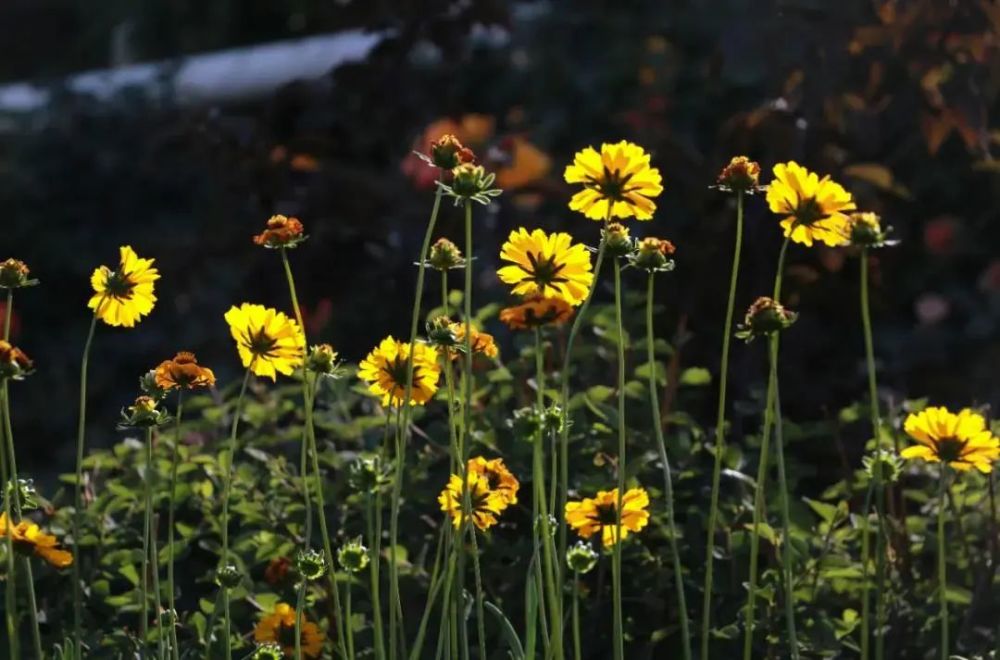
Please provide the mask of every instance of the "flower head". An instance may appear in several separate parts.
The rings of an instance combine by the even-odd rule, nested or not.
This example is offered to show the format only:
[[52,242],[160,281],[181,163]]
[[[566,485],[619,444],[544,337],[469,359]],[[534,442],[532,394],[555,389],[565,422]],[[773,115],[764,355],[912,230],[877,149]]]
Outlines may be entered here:
[[[487,477],[471,471],[466,472],[466,481],[472,522],[479,530],[485,530],[498,523],[498,517],[508,505],[505,495],[489,488],[489,481]],[[459,528],[463,520],[463,481],[461,475],[453,474],[444,490],[439,494],[438,501],[442,510],[451,517],[455,528]]]
[[815,240],[830,246],[841,246],[847,243],[849,221],[847,213],[855,209],[853,198],[843,187],[826,176],[822,178],[794,162],[776,164],[773,169],[775,180],[769,185],[766,198],[771,211],[783,217],[780,223],[784,231],[784,236],[797,243],[811,246]]
[[982,473],[992,472],[993,463],[1000,458],[1000,441],[989,429],[983,416],[970,409],[964,409],[956,414],[943,407],[929,407],[919,412],[908,415],[904,423],[904,431],[919,444],[905,448],[899,455],[905,459],[918,458],[931,462],[943,462],[960,471],[967,471],[974,467]]
[[365,569],[370,561],[368,549],[362,543],[361,537],[358,537],[343,545],[338,551],[338,561],[345,570],[351,573],[356,573]]
[[166,423],[170,418],[167,412],[159,408],[157,399],[147,395],[140,395],[132,405],[121,410],[121,417],[120,428],[146,428],[160,426]]
[[718,176],[717,183],[719,189],[729,192],[742,192],[752,194],[759,189],[760,164],[744,156],[735,156],[723,169]]
[[853,212],[848,217],[848,234],[850,244],[857,247],[878,248],[895,245],[897,241],[889,238],[893,228],[887,226],[883,228],[880,215],[872,212]]
[[493,197],[498,197],[502,192],[499,188],[494,188],[495,174],[486,172],[483,166],[470,163],[462,163],[451,170],[452,180],[450,185],[441,183],[438,184],[444,193],[454,198],[456,204],[466,200],[474,201],[487,206]]
[[428,259],[428,263],[431,267],[441,271],[445,271],[451,269],[461,268],[465,266],[465,260],[459,248],[451,241],[445,238],[439,238],[430,248]]
[[158,270],[153,267],[154,260],[139,258],[130,246],[121,246],[120,251],[120,262],[115,270],[103,265],[95,269],[91,277],[91,283],[94,293],[87,305],[92,309],[97,317],[110,326],[134,327],[141,318],[151,312],[157,299],[154,294],[155,282],[160,276]]
[[307,370],[320,376],[333,377],[337,377],[339,374],[338,352],[333,349],[329,344],[324,344],[326,343],[312,346],[305,361],[306,368]]
[[648,237],[640,240],[635,251],[629,255],[630,263],[634,266],[652,272],[673,270],[674,262],[670,257],[675,253],[676,249],[672,242],[654,237]]
[[445,134],[431,143],[429,154],[416,154],[426,162],[443,170],[451,170],[464,163],[475,163],[475,155],[472,150],[465,147],[454,134]]
[[[585,498],[580,501],[566,502],[565,517],[567,524],[583,538],[588,539],[599,532],[604,547],[610,547],[616,544],[617,521],[618,488],[608,491],[599,491],[595,498]],[[650,514],[647,510],[649,499],[647,492],[641,488],[634,488],[627,491],[622,498],[621,531],[622,541],[632,532],[638,532],[648,524]]]
[[572,237],[566,233],[546,234],[541,228],[529,232],[524,227],[512,232],[501,248],[500,258],[510,264],[500,268],[497,273],[503,283],[514,284],[513,293],[519,295],[559,298],[573,306],[581,304],[586,297],[593,280],[590,253],[583,244],[572,244]]
[[317,580],[325,574],[326,570],[325,558],[323,554],[313,549],[300,550],[296,556],[295,563],[297,571],[302,577],[308,580]]
[[261,644],[257,644],[249,659],[252,660],[284,660],[285,654],[280,644],[271,642]]
[[243,577],[238,567],[232,564],[225,564],[220,566],[216,569],[215,578],[216,583],[223,588],[230,589],[236,588],[242,581]]
[[[477,330],[474,326],[470,328],[470,343],[473,354],[479,354],[490,359],[497,359],[499,351],[494,338],[491,334]],[[455,338],[455,347],[459,350],[464,351],[466,345],[465,334],[465,322],[454,322],[449,326]],[[456,350],[452,350],[448,353],[453,361],[459,356]]]
[[517,503],[517,495],[520,485],[518,480],[508,469],[501,458],[487,459],[479,455],[478,457],[470,458],[467,464],[467,470],[477,475],[485,480],[488,489],[499,494],[505,503],[504,509],[508,505]]
[[884,483],[893,483],[897,481],[902,472],[902,461],[900,457],[887,452],[876,452],[875,454],[864,456],[862,460],[863,466],[870,479]]
[[73,564],[73,554],[58,547],[58,541],[55,536],[44,533],[38,525],[30,521],[23,520],[15,525],[11,526],[5,513],[0,513],[0,538],[10,536],[14,549],[22,554],[37,556],[57,568],[65,568]]
[[268,248],[294,248],[308,238],[304,233],[304,226],[297,218],[280,215],[274,215],[267,222],[263,232],[253,237],[254,243]]
[[[263,616],[254,628],[254,641],[258,643],[278,643],[287,658],[295,655],[295,627],[296,611],[294,607],[286,603],[279,602],[271,612]],[[300,637],[300,648],[304,657],[319,658],[323,652],[324,635],[315,622],[308,621],[304,614],[301,618]]]
[[545,420],[544,413],[534,406],[529,406],[518,409],[514,411],[512,417],[507,420],[507,425],[512,431],[516,437],[533,443],[537,438],[539,431],[545,426]]
[[211,369],[199,365],[196,357],[193,353],[183,351],[177,353],[173,359],[161,362],[155,369],[155,381],[157,386],[165,391],[176,389],[197,389],[211,387],[215,385],[215,376]]
[[573,316],[573,307],[567,302],[560,298],[552,298],[532,297],[517,305],[502,309],[499,314],[499,319],[510,328],[516,330],[533,328],[548,325],[558,325],[566,323]]
[[33,371],[33,362],[23,351],[4,340],[0,338],[0,382],[7,380],[22,380]]
[[348,470],[348,483],[355,491],[365,493],[373,493],[378,489],[383,489],[391,483],[389,465],[383,466],[378,454],[360,455],[353,461]]
[[275,381],[277,373],[290,376],[295,369],[303,364],[305,345],[305,337],[298,324],[283,313],[260,305],[244,303],[239,307],[231,306],[224,317],[230,328],[231,336],[236,342],[238,352],[244,367],[249,368],[255,375],[269,377]]
[[569,569],[576,573],[584,574],[593,569],[597,562],[598,554],[589,543],[582,541],[577,541],[577,543],[567,549],[566,554],[566,562]]
[[[381,397],[382,406],[399,406],[403,403],[407,388],[408,362],[410,358],[411,347],[409,343],[399,342],[389,335],[360,363],[359,377],[369,383],[369,391]],[[440,366],[438,360],[438,351],[432,346],[417,342],[413,351],[413,375],[410,395],[411,405],[422,405],[431,399],[437,390],[440,376]]]
[[628,229],[623,225],[617,222],[613,222],[608,224],[601,230],[602,236],[602,240],[609,255],[616,257],[626,256],[633,251],[633,240],[630,235]]
[[659,196],[663,189],[659,170],[650,166],[650,157],[642,147],[625,141],[614,144],[602,144],[600,152],[589,146],[575,155],[573,164],[567,166],[564,174],[565,182],[573,184],[583,184],[584,188],[573,195],[568,208],[595,220],[635,217],[639,220],[650,220],[656,208],[653,199]]
[[762,336],[766,336],[785,329],[789,327],[797,320],[798,314],[787,309],[776,301],[768,297],[760,297],[748,308],[743,322],[734,334],[738,338],[743,339],[748,343],[754,339]]
[[0,262],[0,288],[10,289],[26,287],[36,285],[38,281],[30,278],[30,271],[27,265],[22,261],[13,258],[9,258],[4,261]]

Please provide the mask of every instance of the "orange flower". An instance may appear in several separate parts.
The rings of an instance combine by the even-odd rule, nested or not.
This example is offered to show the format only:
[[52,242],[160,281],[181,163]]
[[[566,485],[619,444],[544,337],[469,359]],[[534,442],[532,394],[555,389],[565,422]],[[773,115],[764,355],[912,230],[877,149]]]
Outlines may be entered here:
[[264,231],[252,238],[255,244],[270,248],[290,248],[296,246],[307,238],[304,234],[304,226],[297,218],[280,215],[274,215],[268,220]]
[[37,524],[29,521],[21,521],[11,528],[5,513],[0,513],[0,539],[10,534],[15,550],[27,554],[32,554],[44,560],[56,568],[64,568],[70,566],[73,562],[73,555],[69,552],[58,548],[58,542],[55,536],[44,533]]
[[178,352],[172,360],[163,361],[155,370],[155,381],[157,386],[164,390],[179,389],[193,389],[211,387],[215,385],[215,377],[212,370],[199,365],[194,354],[189,352]]
[[23,351],[4,340],[0,339],[0,381],[7,379],[20,380],[32,371],[33,362]]
[[559,298],[543,298],[538,297],[528,299],[520,304],[500,310],[499,319],[512,329],[527,329],[551,324],[556,325],[565,323],[572,317],[573,309],[567,302]]

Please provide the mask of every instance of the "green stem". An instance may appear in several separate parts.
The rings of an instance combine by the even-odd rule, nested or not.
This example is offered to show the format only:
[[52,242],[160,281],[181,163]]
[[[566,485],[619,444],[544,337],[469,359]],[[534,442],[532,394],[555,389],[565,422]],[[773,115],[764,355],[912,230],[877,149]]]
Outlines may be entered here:
[[709,656],[712,602],[715,535],[717,525],[722,463],[725,452],[725,421],[730,345],[742,245],[744,196],[742,191],[737,193],[737,217],[735,243],[732,260],[727,306],[724,326],[721,357],[719,387],[715,433],[714,461],[707,533],[705,567],[704,597],[702,611],[700,647],[701,647],[701,660],[708,660]]
[[580,587],[578,571],[574,571],[572,614],[573,639],[574,647],[574,656],[575,660],[582,660],[579,605],[579,595]]
[[95,309],[85,343],[81,364],[79,412],[77,435],[73,530],[73,550],[74,560],[72,566],[74,609],[73,632],[74,660],[82,660],[82,600],[81,567],[82,559],[80,549],[82,530],[83,502],[83,463],[85,447],[87,380],[89,357],[98,317]]
[[149,554],[145,557],[152,575],[154,615],[156,619],[157,645],[158,657],[162,660],[165,656],[165,638],[163,634],[161,613],[162,605],[160,590],[157,532],[153,507],[153,482],[156,477],[156,469],[153,448],[153,428],[148,428],[146,442],[146,472],[145,476],[146,498],[146,513],[148,529],[149,547]]
[[370,595],[372,603],[373,624],[373,633],[376,659],[381,660],[385,659],[385,650],[381,609],[380,584],[380,541],[381,531],[376,531],[375,518],[376,510],[381,517],[380,497],[377,493],[374,499],[370,493],[366,493],[366,525],[368,536],[369,558]]
[[622,592],[622,504],[624,493],[627,463],[626,452],[625,389],[625,369],[624,332],[621,281],[621,265],[617,257],[614,261],[614,277],[617,341],[618,375],[618,472],[615,514],[615,529],[613,557],[614,625],[614,656],[616,660],[624,660],[624,636]]
[[681,631],[683,656],[684,660],[691,660],[691,648],[687,606],[683,578],[683,572],[678,545],[678,537],[675,522],[674,499],[671,471],[664,438],[657,392],[655,349],[655,338],[653,318],[654,284],[655,272],[649,272],[646,311],[647,341],[647,354],[649,378],[649,392],[653,424],[659,455],[663,468],[666,517],[670,542]]
[[861,523],[862,543],[861,554],[862,586],[862,621],[860,633],[860,644],[861,660],[868,660],[870,643],[870,602],[868,580],[868,573],[870,550],[870,513],[871,503],[874,492],[874,483],[872,480],[867,489],[862,511]]
[[[440,570],[447,543],[446,532],[449,524],[444,524],[439,533],[433,569],[429,585],[428,597],[420,622],[416,639],[409,656],[411,660],[419,660],[420,655],[425,637],[427,625],[443,581]],[[445,569],[446,576],[449,569]]]
[[484,589],[483,588],[480,567],[478,542],[477,538],[475,525],[470,522],[465,523],[471,537],[472,547],[474,581],[476,593],[476,602],[477,632],[479,647],[479,658],[487,658],[486,653],[486,643],[485,624],[483,600]]
[[[6,451],[0,451],[0,479],[7,490],[3,495],[3,514],[6,521],[6,529],[4,535],[6,550],[7,574],[7,582],[5,592],[5,615],[10,658],[20,658],[16,608],[16,581],[15,558],[12,537],[15,524],[12,518],[11,499],[8,495],[10,491],[10,485],[8,461],[9,457]],[[2,401],[6,402],[6,395],[7,381],[0,381],[0,388],[3,394]],[[5,404],[0,412],[4,419],[4,434],[6,437],[6,419],[8,412]]]
[[791,532],[789,505],[789,492],[786,479],[780,398],[780,390],[777,373],[778,347],[777,334],[772,341],[775,376],[774,385],[775,390],[774,397],[775,412],[774,417],[774,425],[779,484],[781,496],[780,501],[783,531],[782,538],[783,583],[785,588],[784,600],[788,643],[791,659],[798,660],[799,656],[794,610],[794,575],[792,563]]
[[402,496],[402,483],[404,478],[405,454],[405,431],[402,427],[402,418],[401,409],[397,409],[394,460],[393,496],[391,501],[389,563],[390,577],[390,593],[389,652],[390,658],[406,657],[405,627],[400,592],[397,556],[398,536],[398,521]]
[[301,623],[306,591],[307,581],[304,576],[300,576],[300,581],[297,589],[294,628],[295,643],[294,648],[294,657],[298,660],[302,660],[301,635]]
[[[237,447],[237,433],[244,400],[252,369],[248,367],[245,372],[241,387],[234,411],[224,470],[224,481],[221,526],[222,545],[221,566],[226,567],[229,562],[229,506],[233,474],[233,468]],[[229,587],[222,585],[224,620],[224,647],[226,660],[232,660],[231,637],[231,625]]]
[[175,599],[175,534],[176,496],[179,460],[179,447],[181,443],[181,427],[183,411],[183,389],[178,389],[174,444],[172,449],[169,504],[168,503],[168,563],[167,567],[168,599],[171,626],[170,633],[171,657],[175,660],[179,660],[179,647],[177,635],[177,613]]
[[146,429],[146,461],[145,472],[143,476],[144,492],[144,510],[143,553],[141,579],[141,617],[140,621],[142,658],[147,657],[148,648],[148,623],[149,575],[150,566],[149,557],[149,544],[151,532],[152,498],[152,488],[150,471],[152,466],[152,426]]
[[346,582],[345,591],[346,635],[347,633],[347,656],[350,660],[354,660],[355,656],[355,645],[352,621],[352,588],[353,574],[350,574]]
[[947,601],[947,583],[945,545],[945,517],[948,473],[946,464],[942,462],[939,483],[939,504],[937,520],[938,590],[940,609],[940,654],[942,660],[949,660],[949,627]]

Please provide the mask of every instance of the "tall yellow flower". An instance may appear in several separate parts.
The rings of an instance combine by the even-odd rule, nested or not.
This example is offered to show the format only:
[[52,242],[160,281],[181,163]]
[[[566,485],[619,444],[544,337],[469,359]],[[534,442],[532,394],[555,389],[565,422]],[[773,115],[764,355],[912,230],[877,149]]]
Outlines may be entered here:
[[566,182],[583,184],[584,189],[574,194],[569,205],[570,209],[583,213],[586,217],[596,220],[634,217],[638,220],[650,220],[656,208],[653,198],[659,196],[663,189],[661,176],[658,169],[650,167],[650,155],[641,147],[625,140],[615,144],[602,144],[600,153],[590,146],[575,154],[573,164],[566,167],[564,177]]
[[593,279],[590,253],[583,244],[572,244],[572,237],[566,233],[546,234],[541,228],[529,232],[524,227],[512,232],[502,247],[500,257],[511,264],[498,269],[498,277],[505,283],[515,285],[512,293],[520,295],[559,298],[574,306],[581,304],[586,297]]
[[917,413],[909,414],[904,423],[904,431],[919,444],[903,449],[900,454],[903,459],[918,458],[931,462],[943,462],[960,471],[967,471],[974,467],[985,474],[991,472],[993,463],[1000,458],[1000,440],[991,433],[983,416],[969,409],[963,409],[957,415],[942,407],[929,407]]
[[[295,608],[286,603],[279,602],[272,612],[264,615],[254,628],[254,640],[258,643],[276,643],[280,645],[286,657],[293,657],[295,653],[295,625],[296,613]],[[304,657],[319,658],[323,652],[324,634],[314,622],[308,621],[303,613],[300,629],[300,646]]]
[[154,283],[160,276],[158,270],[153,267],[154,260],[139,258],[130,246],[121,246],[120,251],[120,262],[115,270],[103,265],[95,269],[91,277],[91,284],[95,293],[89,300],[88,305],[102,321],[111,326],[133,327],[144,316],[151,312],[157,299],[154,293]]
[[[485,530],[498,523],[498,517],[509,504],[504,495],[499,491],[489,489],[488,476],[469,470],[466,474],[472,522],[479,530]],[[459,528],[463,520],[463,483],[461,475],[453,474],[444,490],[440,494],[438,500],[442,511],[451,517],[455,528]]]
[[[383,406],[400,406],[403,402],[406,392],[407,368],[410,352],[410,343],[399,342],[390,336],[386,338],[361,361],[358,376],[369,383],[369,391],[381,397]],[[422,405],[432,398],[437,390],[441,367],[438,361],[438,351],[432,346],[418,342],[413,352],[413,377],[411,389],[411,405]]]
[[773,169],[774,181],[769,185],[766,198],[771,211],[783,217],[780,223],[785,235],[795,242],[810,246],[817,240],[831,247],[844,245],[849,241],[851,225],[848,214],[856,208],[851,194],[827,176],[822,177],[793,162],[775,164]]
[[508,505],[517,503],[517,495],[520,485],[517,479],[506,466],[502,458],[487,459],[481,456],[470,458],[467,464],[467,470],[485,479],[487,488],[499,494],[504,502],[504,509]]
[[14,549],[23,553],[37,556],[57,568],[64,568],[70,566],[73,562],[73,556],[70,552],[58,548],[58,542],[55,536],[44,533],[38,525],[30,521],[22,521],[13,526],[10,525],[5,513],[0,513],[0,539],[10,534]]
[[[616,544],[618,488],[609,491],[599,491],[595,498],[585,498],[580,501],[567,502],[565,508],[565,517],[567,524],[586,540],[600,532],[603,545],[608,548]],[[632,532],[638,532],[648,524],[650,514],[647,510],[649,499],[647,492],[642,488],[634,488],[625,492],[622,498],[621,534],[622,541]]]
[[276,373],[291,375],[304,361],[305,337],[298,324],[283,313],[257,304],[244,303],[239,307],[232,306],[224,316],[237,347],[243,366],[249,368],[255,375],[269,377],[276,381]]

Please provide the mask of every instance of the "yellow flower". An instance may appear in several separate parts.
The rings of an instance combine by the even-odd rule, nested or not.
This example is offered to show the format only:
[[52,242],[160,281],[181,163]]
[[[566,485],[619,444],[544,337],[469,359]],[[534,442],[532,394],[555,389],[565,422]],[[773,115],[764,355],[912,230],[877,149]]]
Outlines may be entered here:
[[794,162],[775,164],[773,171],[775,179],[768,188],[766,199],[772,212],[782,216],[781,224],[785,237],[789,237],[793,242],[811,246],[815,240],[830,246],[841,246],[848,242],[850,223],[847,214],[856,208],[850,193],[827,176],[821,177]]
[[[480,354],[490,359],[496,359],[499,353],[493,335],[478,330],[473,326],[471,329],[471,339],[470,343],[473,354]],[[465,322],[454,322],[450,324],[450,329],[455,339],[455,348],[465,348]],[[459,354],[457,350],[452,350],[448,353],[453,361],[458,358]]]
[[480,456],[478,457],[470,458],[467,464],[467,470],[485,479],[488,489],[499,494],[504,502],[504,509],[508,505],[517,503],[517,495],[520,485],[518,479],[507,469],[502,458],[488,459]]
[[906,459],[918,458],[931,462],[943,462],[960,471],[967,471],[974,467],[985,474],[991,472],[993,463],[1000,457],[1000,440],[991,433],[983,416],[969,409],[963,409],[957,415],[942,407],[929,407],[918,413],[909,414],[904,423],[904,431],[919,444],[903,449],[899,456]]
[[557,325],[565,323],[573,314],[573,308],[564,300],[557,298],[536,298],[529,299],[518,305],[502,309],[499,314],[500,320],[513,330],[532,328],[552,324]]
[[[616,544],[618,489],[609,491],[599,491],[594,499],[585,498],[580,501],[566,503],[565,518],[568,525],[575,530],[582,538],[587,539],[600,532],[603,545],[607,548]],[[638,532],[647,525],[649,518],[648,506],[650,501],[647,492],[641,488],[634,488],[627,491],[622,499],[621,534],[622,541],[632,532]]]
[[585,188],[572,196],[569,208],[595,220],[635,217],[639,220],[650,220],[656,207],[652,199],[660,195],[663,189],[661,176],[658,169],[650,167],[650,157],[642,147],[625,141],[614,144],[602,144],[600,154],[592,147],[587,147],[576,154],[572,165],[567,166],[564,175],[566,182],[583,184]]
[[9,533],[15,550],[28,554],[32,554],[46,561],[51,565],[57,568],[64,568],[70,566],[73,562],[73,555],[69,552],[58,548],[58,542],[55,536],[43,532],[37,524],[29,521],[21,521],[11,528],[9,524],[5,513],[0,513],[0,538],[6,537]]
[[[398,342],[391,335],[382,341],[360,364],[359,377],[369,383],[369,391],[381,397],[382,406],[400,406],[403,402],[406,392],[407,365],[410,353],[410,343]],[[432,398],[437,390],[440,373],[437,349],[424,343],[417,343],[413,353],[413,377],[411,389],[411,405],[422,405]]]
[[[498,491],[490,490],[487,476],[478,474],[472,471],[467,471],[467,479],[471,516],[474,525],[481,530],[486,530],[498,522],[497,518],[508,505],[504,495]],[[451,517],[455,528],[459,528],[463,519],[462,505],[463,499],[463,483],[461,475],[453,474],[444,490],[440,493],[438,501],[442,510]]]
[[91,284],[95,293],[88,302],[88,307],[94,310],[97,317],[109,325],[131,328],[144,316],[151,312],[157,299],[154,293],[154,283],[160,276],[158,270],[152,267],[154,260],[139,258],[130,246],[121,246],[120,251],[120,263],[115,270],[103,265],[95,269],[91,277]]
[[[258,643],[274,642],[280,645],[286,657],[293,657],[295,653],[295,623],[296,613],[295,608],[283,602],[278,602],[273,611],[263,616],[254,629],[254,640]],[[324,639],[324,634],[314,622],[308,621],[303,613],[300,628],[301,649],[304,657],[319,658],[322,654]]]
[[573,306],[581,304],[586,297],[593,278],[590,254],[583,244],[572,244],[572,237],[566,233],[546,234],[541,228],[529,232],[523,227],[511,233],[501,250],[501,259],[512,263],[498,269],[498,277],[505,283],[515,285],[512,292],[519,295],[561,298]]
[[297,323],[281,312],[255,304],[244,303],[239,307],[232,306],[224,317],[230,328],[231,335],[235,341],[243,366],[248,368],[256,375],[269,377],[274,381],[278,372],[290,376],[304,361],[305,337]]
[[211,369],[201,366],[193,353],[181,351],[172,359],[161,362],[156,368],[154,374],[155,382],[158,387],[165,391],[173,389],[193,389],[211,387],[215,385],[215,376]]

